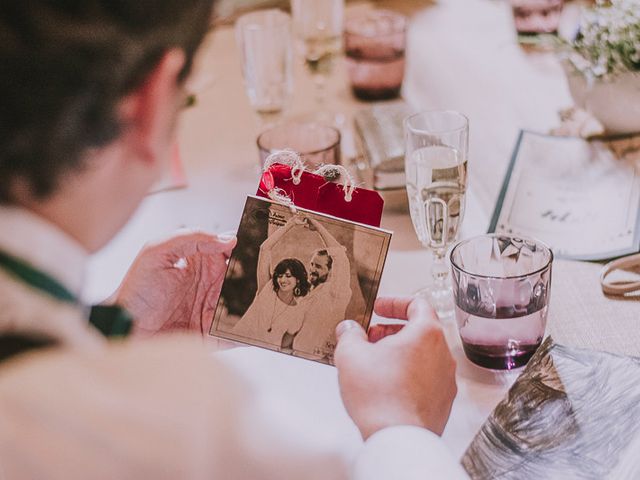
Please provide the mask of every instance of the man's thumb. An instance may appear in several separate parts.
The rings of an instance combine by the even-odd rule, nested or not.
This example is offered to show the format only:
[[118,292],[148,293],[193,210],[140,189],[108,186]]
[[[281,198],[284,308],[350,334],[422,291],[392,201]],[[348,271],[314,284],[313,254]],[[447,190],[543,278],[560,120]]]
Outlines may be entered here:
[[353,320],[344,320],[337,325],[336,330],[336,337],[339,342],[343,341],[347,338],[367,340],[367,335],[364,329],[360,324]]

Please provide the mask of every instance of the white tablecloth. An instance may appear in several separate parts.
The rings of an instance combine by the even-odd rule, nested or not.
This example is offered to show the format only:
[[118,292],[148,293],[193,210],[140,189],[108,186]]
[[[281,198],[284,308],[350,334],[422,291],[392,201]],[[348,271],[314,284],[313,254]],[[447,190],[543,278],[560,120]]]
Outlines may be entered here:
[[[427,109],[446,108],[462,111],[470,118],[470,192],[462,236],[484,232],[519,130],[523,128],[544,131],[557,124],[557,110],[572,103],[558,62],[551,53],[526,52],[517,45],[507,3],[493,0],[443,0],[414,16],[409,33],[408,66],[404,95],[415,107]],[[188,189],[149,196],[125,230],[92,261],[85,298],[100,301],[114,290],[138,250],[150,239],[161,237],[182,226],[220,232],[236,229],[247,194],[255,193],[258,175],[258,159],[255,140],[259,126],[249,107],[243,87],[231,28],[220,29],[208,38],[199,58],[197,104],[183,114],[179,138],[189,182]],[[227,362],[246,376],[266,402],[285,396],[290,417],[309,429],[310,435],[323,436],[348,456],[359,446],[360,437],[341,406],[334,368],[254,348],[239,348],[222,354]],[[639,343],[624,332],[639,315],[638,303],[606,301],[597,288],[597,266],[557,262],[549,329],[564,342],[616,350],[619,342],[626,342],[626,353]],[[475,367],[464,358],[454,324],[447,324],[448,338],[458,362],[459,393],[443,439],[459,457],[491,411],[518,374],[494,372]],[[407,295],[424,285],[429,277],[429,256],[417,243],[407,214],[387,212],[382,226],[395,231],[379,293]],[[341,65],[329,86],[332,108],[348,114],[364,106],[353,100],[347,87],[344,69]],[[310,82],[300,63],[296,70],[296,91],[291,114],[311,111],[313,104]],[[607,322],[608,341],[601,341],[597,319],[589,315],[591,311],[601,315],[614,310],[627,319],[617,329],[614,321]],[[575,288],[574,275],[580,276],[585,289]],[[587,300],[597,306],[579,309]]]

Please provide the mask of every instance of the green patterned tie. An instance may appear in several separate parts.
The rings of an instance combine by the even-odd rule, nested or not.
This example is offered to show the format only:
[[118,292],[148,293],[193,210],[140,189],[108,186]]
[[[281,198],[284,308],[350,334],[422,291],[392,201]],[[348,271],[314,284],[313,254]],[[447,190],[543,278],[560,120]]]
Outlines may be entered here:
[[[0,251],[0,266],[7,272],[22,282],[51,296],[65,303],[80,304],[79,300],[60,283],[48,275],[38,270],[22,260]],[[125,337],[130,333],[132,326],[132,318],[125,308],[115,305],[98,305],[92,307],[89,318],[91,324],[107,337]]]

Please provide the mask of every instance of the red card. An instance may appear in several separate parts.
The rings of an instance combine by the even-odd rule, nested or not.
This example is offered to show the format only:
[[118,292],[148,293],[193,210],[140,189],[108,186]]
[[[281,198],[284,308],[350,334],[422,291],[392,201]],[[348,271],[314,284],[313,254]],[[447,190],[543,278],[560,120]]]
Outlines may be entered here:
[[355,188],[350,202],[345,199],[345,192],[342,185],[328,181],[323,177],[306,171],[302,173],[299,184],[294,184],[290,166],[279,164],[273,164],[268,170],[263,173],[257,193],[259,197],[269,198],[268,192],[276,188],[281,193],[287,195],[296,206],[314,211],[331,215],[340,218],[376,227],[380,226],[384,202],[382,198],[377,192],[361,188]]

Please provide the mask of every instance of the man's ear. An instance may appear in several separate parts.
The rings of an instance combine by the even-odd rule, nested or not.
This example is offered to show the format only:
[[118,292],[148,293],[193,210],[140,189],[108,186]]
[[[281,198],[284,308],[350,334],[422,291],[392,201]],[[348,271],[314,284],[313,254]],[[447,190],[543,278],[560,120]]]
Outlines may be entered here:
[[185,63],[185,56],[183,51],[179,49],[172,49],[165,52],[161,59],[137,88],[121,101],[119,113],[124,126],[123,138],[136,158],[155,163],[168,156],[174,133],[177,113],[181,104],[182,95],[178,77]]

